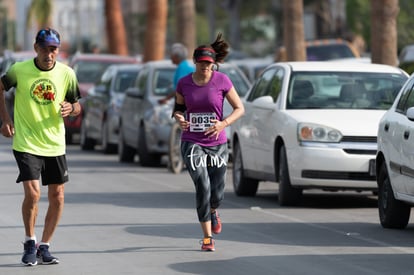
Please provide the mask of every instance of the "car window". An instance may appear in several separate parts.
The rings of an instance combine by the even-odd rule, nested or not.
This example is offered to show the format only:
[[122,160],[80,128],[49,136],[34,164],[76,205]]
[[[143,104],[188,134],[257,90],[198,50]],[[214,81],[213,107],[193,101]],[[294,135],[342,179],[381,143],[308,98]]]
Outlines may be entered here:
[[229,77],[232,82],[235,89],[239,96],[244,97],[247,92],[249,88],[249,83],[245,80],[241,74],[241,72],[233,68],[226,68],[220,67],[220,71],[224,73]]
[[95,83],[99,81],[101,76],[107,68],[111,64],[107,62],[91,61],[78,61],[73,67],[73,68],[75,72],[79,83]]
[[268,90],[268,94],[272,97],[274,102],[276,102],[279,95],[281,91],[283,78],[284,76],[284,71],[280,69],[278,70],[277,70],[272,79],[269,86]]
[[335,59],[348,58],[353,58],[356,56],[355,55],[349,47],[345,44],[330,44],[326,45],[309,46],[306,48],[307,60],[310,61],[323,61]]
[[[411,92],[414,84],[414,79],[411,79],[404,87],[402,93],[403,93],[400,98],[397,104],[396,109],[397,112],[404,113],[405,115],[406,110],[410,107],[414,106],[414,105],[412,105],[414,99],[414,94]],[[411,106],[408,99],[408,98],[411,98]]]
[[257,79],[263,71],[267,66],[268,65],[259,65],[261,66],[256,66],[254,69],[254,79]]
[[172,91],[173,87],[173,81],[174,71],[175,69],[171,68],[173,69],[157,69],[154,73],[153,83],[153,87],[155,87],[154,91],[153,91],[155,95],[160,96],[164,96],[168,94]]
[[140,95],[144,95],[145,93],[145,89],[147,82],[149,72],[148,68],[143,68],[138,75],[137,81],[136,82],[136,86],[138,89]]
[[249,95],[247,101],[252,101],[259,97],[267,95],[267,91],[266,90],[271,82],[275,73],[277,69],[275,68],[271,68],[273,69],[266,70],[262,75],[255,83],[250,94]]
[[114,80],[114,92],[119,93],[121,93],[125,92],[126,89],[132,86],[136,78],[138,72],[136,71],[122,71],[118,72]]
[[406,76],[399,74],[373,73],[339,72],[294,72],[291,78],[291,84],[289,88],[286,105],[288,109],[307,109],[311,108],[318,109],[375,109],[386,110],[390,108],[398,92],[406,80]]

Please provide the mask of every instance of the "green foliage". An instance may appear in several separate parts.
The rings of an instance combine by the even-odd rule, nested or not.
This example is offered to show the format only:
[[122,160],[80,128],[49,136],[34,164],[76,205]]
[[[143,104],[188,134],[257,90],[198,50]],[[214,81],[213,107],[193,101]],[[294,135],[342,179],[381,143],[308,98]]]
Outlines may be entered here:
[[411,0],[399,0],[400,9],[397,21],[398,35],[398,49],[400,50],[406,45],[410,44],[414,44],[414,30],[412,27],[414,23],[414,19],[412,15],[412,12],[414,8],[414,2]]
[[[370,1],[364,0],[346,0],[346,10],[347,26],[349,30],[356,34],[362,35],[366,41],[367,46],[370,46],[371,36],[371,14]],[[399,0],[400,10],[397,19],[398,50],[400,51],[406,44],[414,44],[414,29],[412,28],[414,21],[411,13],[414,8],[414,1],[410,0]]]
[[37,24],[39,29],[40,28],[47,27],[47,26],[50,22],[53,7],[52,0],[32,0],[27,15],[27,27],[31,26],[33,19]]
[[370,45],[371,31],[370,26],[371,28],[370,13],[370,1],[364,0],[346,0],[346,11],[347,29],[353,33],[361,35],[365,40],[368,47]]

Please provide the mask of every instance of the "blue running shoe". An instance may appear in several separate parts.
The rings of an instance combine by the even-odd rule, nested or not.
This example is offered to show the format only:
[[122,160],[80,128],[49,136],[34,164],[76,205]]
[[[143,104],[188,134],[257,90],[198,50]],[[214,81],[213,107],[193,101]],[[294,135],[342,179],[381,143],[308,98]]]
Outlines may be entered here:
[[39,262],[39,264],[47,265],[54,264],[58,264],[59,262],[58,258],[55,257],[50,254],[48,245],[39,245],[38,249],[37,250],[37,258]]
[[33,266],[37,265],[36,250],[36,245],[34,240],[29,240],[24,243],[23,242],[24,247],[24,251],[23,256],[21,261],[23,265],[28,266]]

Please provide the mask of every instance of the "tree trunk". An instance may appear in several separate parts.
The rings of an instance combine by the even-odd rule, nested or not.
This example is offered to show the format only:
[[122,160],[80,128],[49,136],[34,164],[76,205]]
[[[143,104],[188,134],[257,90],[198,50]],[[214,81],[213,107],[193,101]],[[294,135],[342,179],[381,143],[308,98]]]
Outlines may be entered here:
[[386,64],[393,66],[397,66],[397,22],[396,22],[399,11],[399,0],[371,0],[371,55],[372,63]]
[[229,14],[230,33],[229,37],[229,41],[232,48],[232,49],[237,50],[241,50],[240,43],[241,28],[240,25],[240,0],[229,0],[227,6]]
[[216,22],[215,11],[214,11],[216,4],[216,0],[210,0],[206,2],[206,10],[209,28],[209,40],[207,41],[214,41],[214,40],[216,37],[215,28],[216,30]]
[[175,5],[176,21],[177,21],[176,28],[177,26],[176,33],[176,42],[182,43],[184,45],[188,48],[189,59],[192,57],[192,51],[196,46],[196,30],[195,13],[196,15],[195,8],[195,4],[194,0],[179,0],[175,1]]
[[[145,38],[144,46],[143,61],[145,62],[153,60],[160,60],[164,59],[165,54],[166,34],[167,25],[168,7],[168,0],[148,0],[147,3],[148,7],[147,16],[147,22]],[[184,32],[184,29],[181,31]]]
[[303,0],[283,0],[283,18],[284,26],[283,30],[284,44],[288,61],[306,61],[306,53],[304,36],[303,9]]
[[110,53],[115,54],[124,55],[128,55],[128,49],[126,37],[126,32],[122,13],[120,0],[105,0],[105,9],[106,23],[107,37],[108,49]]

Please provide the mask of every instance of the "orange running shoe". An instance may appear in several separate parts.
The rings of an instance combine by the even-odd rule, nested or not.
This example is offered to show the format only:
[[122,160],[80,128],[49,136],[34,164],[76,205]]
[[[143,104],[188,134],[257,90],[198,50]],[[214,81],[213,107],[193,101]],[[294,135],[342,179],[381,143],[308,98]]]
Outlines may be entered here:
[[217,210],[214,211],[216,212],[211,213],[211,227],[212,231],[214,234],[218,234],[221,233],[222,227],[222,225],[220,217]]
[[205,237],[207,238],[203,238],[202,243],[201,250],[204,251],[215,251],[215,243],[212,237]]

